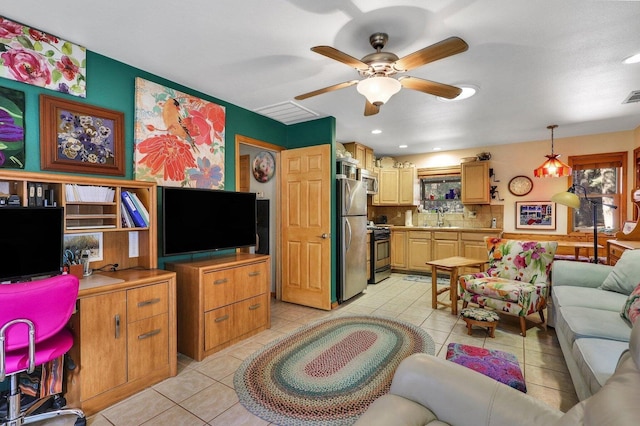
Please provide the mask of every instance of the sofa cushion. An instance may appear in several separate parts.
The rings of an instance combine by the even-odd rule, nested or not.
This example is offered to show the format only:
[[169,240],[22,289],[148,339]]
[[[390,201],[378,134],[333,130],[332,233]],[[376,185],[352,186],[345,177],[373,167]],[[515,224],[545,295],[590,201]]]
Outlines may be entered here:
[[603,290],[613,291],[627,295],[631,293],[638,284],[638,277],[640,277],[640,250],[626,250],[622,255],[600,287]]
[[558,316],[556,320],[556,327],[560,328],[570,344],[573,345],[576,339],[585,338],[600,338],[628,342],[630,338],[631,328],[620,316],[619,312],[610,311],[576,306],[565,306],[557,309]]
[[560,286],[556,287],[552,287],[552,297],[553,303],[556,307],[571,306],[579,306],[619,312],[626,299],[625,295],[611,291],[606,291],[595,288],[572,286]]
[[621,316],[632,324],[640,317],[640,283],[636,287],[628,297],[622,309]]
[[596,338],[582,338],[576,339],[572,347],[572,355],[584,379],[592,394],[598,391],[605,383],[614,372],[620,356],[628,347],[628,342],[617,341],[613,340]]

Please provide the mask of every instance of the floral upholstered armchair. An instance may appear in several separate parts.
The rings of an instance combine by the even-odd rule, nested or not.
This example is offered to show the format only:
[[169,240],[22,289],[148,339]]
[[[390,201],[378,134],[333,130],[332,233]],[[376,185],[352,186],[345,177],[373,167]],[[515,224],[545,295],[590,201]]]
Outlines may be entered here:
[[484,272],[460,276],[459,281],[461,298],[463,299],[463,307],[467,307],[469,302],[510,314],[519,316],[522,335],[526,337],[526,324],[525,317],[530,314],[538,312],[543,323],[545,322],[543,310],[546,306],[546,301],[549,294],[549,276],[552,264],[557,247],[557,242],[547,241],[522,241],[485,237],[489,259],[489,268]]

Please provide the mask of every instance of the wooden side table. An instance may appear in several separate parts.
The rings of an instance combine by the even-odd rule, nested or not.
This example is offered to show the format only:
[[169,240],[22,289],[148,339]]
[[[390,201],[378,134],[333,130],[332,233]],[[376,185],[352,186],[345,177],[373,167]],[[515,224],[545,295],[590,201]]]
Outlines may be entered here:
[[[438,304],[451,307],[453,316],[458,314],[458,282],[458,268],[463,267],[478,267],[480,272],[484,271],[486,262],[487,264],[489,259],[479,259],[467,258],[459,256],[456,256],[447,258],[429,261],[425,263],[431,266],[432,282],[432,308],[437,309]],[[450,273],[450,284],[449,288],[437,289],[437,274],[438,270]],[[438,300],[437,296],[446,291],[450,291],[450,304]]]

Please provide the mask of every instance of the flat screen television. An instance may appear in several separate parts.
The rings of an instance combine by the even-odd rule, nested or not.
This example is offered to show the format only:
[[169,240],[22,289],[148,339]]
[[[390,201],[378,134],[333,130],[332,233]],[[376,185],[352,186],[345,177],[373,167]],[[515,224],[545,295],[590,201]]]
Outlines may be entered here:
[[163,256],[169,256],[252,246],[256,245],[257,222],[256,215],[256,193],[187,188],[163,187],[162,192],[162,246]]
[[34,277],[60,274],[62,265],[63,239],[63,207],[48,207],[44,208],[32,207],[0,207],[0,282],[15,281],[24,281]]

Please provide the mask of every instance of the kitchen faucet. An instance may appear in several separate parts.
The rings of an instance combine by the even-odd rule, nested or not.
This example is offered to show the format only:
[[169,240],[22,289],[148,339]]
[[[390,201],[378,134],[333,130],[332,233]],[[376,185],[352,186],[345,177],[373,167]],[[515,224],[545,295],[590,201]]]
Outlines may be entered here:
[[449,210],[448,207],[447,207],[442,206],[438,207],[436,211],[437,213],[437,227],[443,227],[444,225],[444,213]]

